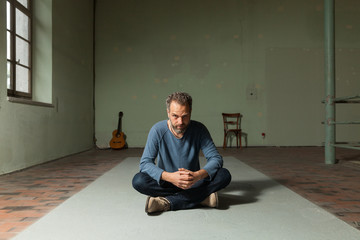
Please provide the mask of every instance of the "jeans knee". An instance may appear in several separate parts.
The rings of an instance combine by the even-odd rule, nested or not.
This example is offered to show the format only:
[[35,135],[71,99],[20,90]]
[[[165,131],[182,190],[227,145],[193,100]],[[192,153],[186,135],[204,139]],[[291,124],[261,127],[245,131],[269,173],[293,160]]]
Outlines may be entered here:
[[137,173],[133,178],[132,180],[132,184],[133,188],[137,190],[137,191],[141,191],[141,188],[144,184],[143,180],[141,176],[141,173]]
[[225,186],[229,185],[231,181],[232,177],[231,174],[228,169],[224,168],[222,168],[221,171],[222,179]]

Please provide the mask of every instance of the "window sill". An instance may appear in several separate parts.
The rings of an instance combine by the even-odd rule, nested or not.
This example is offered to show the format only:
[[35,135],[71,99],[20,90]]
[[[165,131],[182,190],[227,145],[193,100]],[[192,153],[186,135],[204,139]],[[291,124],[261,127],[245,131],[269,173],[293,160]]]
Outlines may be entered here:
[[53,108],[56,107],[52,104],[40,102],[35,101],[21,98],[11,97],[7,97],[7,99],[9,102],[25,104],[37,106]]

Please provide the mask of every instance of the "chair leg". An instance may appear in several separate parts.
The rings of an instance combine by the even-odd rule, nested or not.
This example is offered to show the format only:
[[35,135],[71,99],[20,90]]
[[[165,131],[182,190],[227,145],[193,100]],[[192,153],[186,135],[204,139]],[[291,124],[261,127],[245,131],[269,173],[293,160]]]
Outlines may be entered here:
[[227,148],[226,147],[226,134],[224,134],[224,136],[223,149]]
[[240,131],[239,133],[240,145],[240,149],[242,149],[242,136]]
[[239,135],[240,134],[236,133],[236,147],[239,148]]

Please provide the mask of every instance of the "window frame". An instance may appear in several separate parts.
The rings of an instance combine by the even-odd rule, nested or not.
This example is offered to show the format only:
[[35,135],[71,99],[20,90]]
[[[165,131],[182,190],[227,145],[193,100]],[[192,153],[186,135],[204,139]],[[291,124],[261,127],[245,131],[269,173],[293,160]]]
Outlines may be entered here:
[[[32,53],[32,23],[33,19],[32,14],[32,0],[27,0],[28,6],[27,8],[20,3],[16,0],[6,0],[6,3],[9,3],[10,7],[10,29],[6,28],[8,33],[10,34],[10,59],[7,58],[7,64],[11,63],[10,64],[10,88],[7,88],[7,95],[10,97],[14,97],[32,99]],[[29,45],[28,60],[28,66],[26,66],[17,61],[16,60],[16,37],[24,41]],[[23,92],[16,89],[16,66],[20,66],[28,69],[28,92]],[[28,18],[29,22],[28,31],[28,40],[16,33],[16,10],[20,11]]]

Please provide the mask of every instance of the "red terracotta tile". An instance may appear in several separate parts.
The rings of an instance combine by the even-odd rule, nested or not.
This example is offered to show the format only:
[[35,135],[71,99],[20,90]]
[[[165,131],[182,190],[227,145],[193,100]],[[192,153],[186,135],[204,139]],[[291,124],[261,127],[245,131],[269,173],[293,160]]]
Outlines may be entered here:
[[[324,165],[324,149],[320,147],[266,147],[264,148],[243,148],[242,150],[229,148],[225,150],[219,148],[219,152],[224,156],[232,156],[237,158],[252,167],[260,171],[307,199],[328,211],[357,229],[360,229],[360,164],[353,164],[352,160],[360,160],[359,152],[354,150],[337,150],[338,165]],[[107,150],[92,150],[54,161],[10,174],[0,176],[0,240],[9,239],[33,223],[70,197],[78,192],[127,157],[140,157],[144,149],[127,149],[119,151]]]

